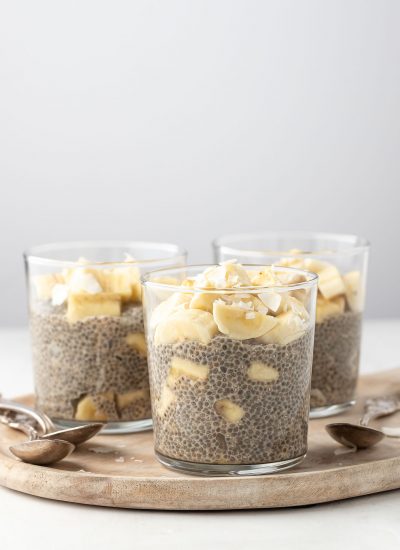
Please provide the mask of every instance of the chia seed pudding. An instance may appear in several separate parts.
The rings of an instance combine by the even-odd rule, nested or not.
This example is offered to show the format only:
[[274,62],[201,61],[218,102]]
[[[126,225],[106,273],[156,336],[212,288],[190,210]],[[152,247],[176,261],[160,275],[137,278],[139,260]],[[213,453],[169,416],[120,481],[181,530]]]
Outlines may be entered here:
[[65,419],[111,421],[144,419],[151,417],[147,364],[145,348],[141,351],[133,347],[131,342],[132,334],[144,340],[143,313],[141,305],[127,305],[119,317],[105,316],[97,316],[85,318],[72,324],[66,320],[65,311],[53,310],[46,308],[31,313],[30,322],[33,346],[33,358],[35,373],[35,384],[38,407],[54,419]]
[[146,321],[155,446],[159,459],[168,465],[193,471],[191,464],[218,468],[231,465],[259,467],[298,462],[306,454],[314,329],[313,316],[316,292],[316,277],[308,289],[309,302],[308,307],[291,295],[285,275],[298,271],[286,270],[282,276],[272,268],[249,269],[232,261],[213,267],[182,281],[179,291],[160,292],[160,288],[152,287],[151,279],[145,282],[146,304],[157,304],[157,293],[165,298],[154,307],[147,306]]
[[362,276],[360,271],[353,271],[342,274],[336,266],[331,263],[310,258],[305,259],[295,256],[302,251],[291,251],[292,257],[280,260],[279,265],[291,266],[312,271],[318,274],[318,293],[316,307],[316,318],[310,404],[311,403],[311,416],[323,416],[343,410],[354,402],[359,366],[361,337],[362,315],[364,296]]
[[[286,345],[251,343],[231,339],[224,336],[216,336],[207,346],[197,342],[155,346],[150,349],[153,399],[156,404],[153,421],[155,429],[155,449],[163,455],[183,461],[217,464],[257,464],[282,461],[306,454],[309,407],[309,393],[312,353],[312,333],[310,329],[305,335]],[[208,370],[207,379],[200,379],[183,375],[171,375],[171,366],[184,364],[185,360],[203,366]],[[268,368],[270,380],[252,379],[253,373],[262,365]],[[235,404],[240,421],[229,421],[229,404]],[[165,400],[170,391],[174,396],[169,405],[165,407]]]
[[36,398],[38,407],[56,421],[80,422],[91,421],[115,422],[119,423],[138,421],[151,418],[151,409],[147,362],[147,349],[145,341],[139,269],[131,266],[100,269],[85,266],[87,262],[80,260],[78,267],[47,275],[41,275],[33,279],[35,295],[31,301],[30,318]]
[[313,363],[312,374],[311,407],[315,408],[335,405],[353,401],[358,377],[362,319],[361,313],[348,311],[336,315],[316,324],[315,331]]

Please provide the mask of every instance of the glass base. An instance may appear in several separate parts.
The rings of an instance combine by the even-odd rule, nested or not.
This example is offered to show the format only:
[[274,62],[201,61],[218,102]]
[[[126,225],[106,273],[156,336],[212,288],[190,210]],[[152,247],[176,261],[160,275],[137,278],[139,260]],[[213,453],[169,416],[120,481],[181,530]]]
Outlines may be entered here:
[[283,461],[264,464],[234,464],[228,465],[194,463],[171,458],[163,455],[156,451],[155,454],[160,463],[171,469],[180,471],[189,474],[199,476],[253,476],[266,474],[270,474],[293,467],[302,462],[306,455]]
[[337,415],[348,410],[350,408],[355,405],[356,401],[352,400],[345,403],[325,406],[323,407],[319,407],[311,408],[309,418],[312,419],[323,418]]
[[[107,422],[100,433],[102,435],[131,433],[140,432],[152,429],[153,424],[152,419],[142,419],[144,420],[130,421]],[[53,423],[60,428],[69,428],[84,425],[94,421],[82,421],[59,419],[52,419]]]

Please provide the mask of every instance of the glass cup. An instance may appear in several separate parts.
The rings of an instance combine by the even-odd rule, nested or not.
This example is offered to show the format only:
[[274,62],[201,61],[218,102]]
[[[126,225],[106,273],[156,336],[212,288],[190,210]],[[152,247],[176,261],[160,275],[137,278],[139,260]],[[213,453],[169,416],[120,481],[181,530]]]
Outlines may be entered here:
[[366,239],[352,235],[348,235],[300,232],[270,232],[257,234],[226,235],[213,242],[216,261],[222,261],[235,258],[239,261],[254,262],[263,262],[300,268],[315,272],[319,275],[311,395],[311,418],[324,417],[337,414],[352,406],[355,402],[355,393],[358,376],[360,353],[362,319],[366,289],[366,279],[369,248],[369,244]]
[[[145,317],[156,455],[163,465],[197,475],[244,475],[269,473],[297,465],[306,455],[317,278],[315,274],[296,269],[259,266],[245,266],[229,263],[223,266],[193,266],[152,272],[143,277]],[[303,302],[293,296],[297,293]]]
[[144,334],[140,276],[149,270],[174,265],[184,265],[187,254],[176,245],[163,243],[139,242],[75,242],[36,246],[24,255],[26,268],[29,300],[29,315],[37,409],[47,413],[58,426],[73,426],[92,421],[106,422],[105,433],[119,433],[139,431],[152,426],[147,363],[147,352]]

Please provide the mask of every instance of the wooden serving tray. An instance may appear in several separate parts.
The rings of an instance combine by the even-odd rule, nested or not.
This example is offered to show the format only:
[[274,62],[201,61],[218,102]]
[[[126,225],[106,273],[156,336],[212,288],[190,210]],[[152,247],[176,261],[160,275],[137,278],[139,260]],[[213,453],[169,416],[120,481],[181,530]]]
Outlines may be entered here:
[[[325,424],[336,420],[332,418],[310,421],[309,452],[301,465],[282,473],[262,476],[209,478],[188,476],[168,470],[157,462],[153,454],[152,432],[128,435],[98,436],[80,447],[67,459],[51,467],[29,465],[16,460],[8,450],[9,446],[24,440],[24,436],[0,424],[0,484],[6,487],[40,497],[85,504],[137,509],[202,510],[265,508],[300,506],[337,500],[400,488],[400,439],[386,438],[373,449],[349,453],[329,437],[324,429]],[[349,413],[336,418],[357,421],[361,414],[364,397],[400,391],[400,368],[378,374],[362,377],[359,384],[358,405]],[[380,420],[380,426],[400,426],[400,414]],[[24,402],[33,402],[32,396],[26,396]]]

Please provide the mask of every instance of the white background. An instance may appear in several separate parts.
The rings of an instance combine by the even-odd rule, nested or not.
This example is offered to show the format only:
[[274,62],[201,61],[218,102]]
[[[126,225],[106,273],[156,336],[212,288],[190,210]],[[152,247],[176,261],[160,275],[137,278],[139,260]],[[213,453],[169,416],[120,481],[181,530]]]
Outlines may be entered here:
[[210,260],[210,239],[226,232],[278,229],[306,229],[358,233],[372,240],[367,315],[375,317],[397,317],[400,303],[399,275],[400,71],[400,3],[396,0],[276,0],[194,0],[58,1],[0,0],[0,173],[1,195],[0,226],[1,265],[0,274],[0,325],[25,324],[25,297],[21,251],[30,245],[49,241],[92,238],[150,239],[177,242],[189,248],[191,261]]

